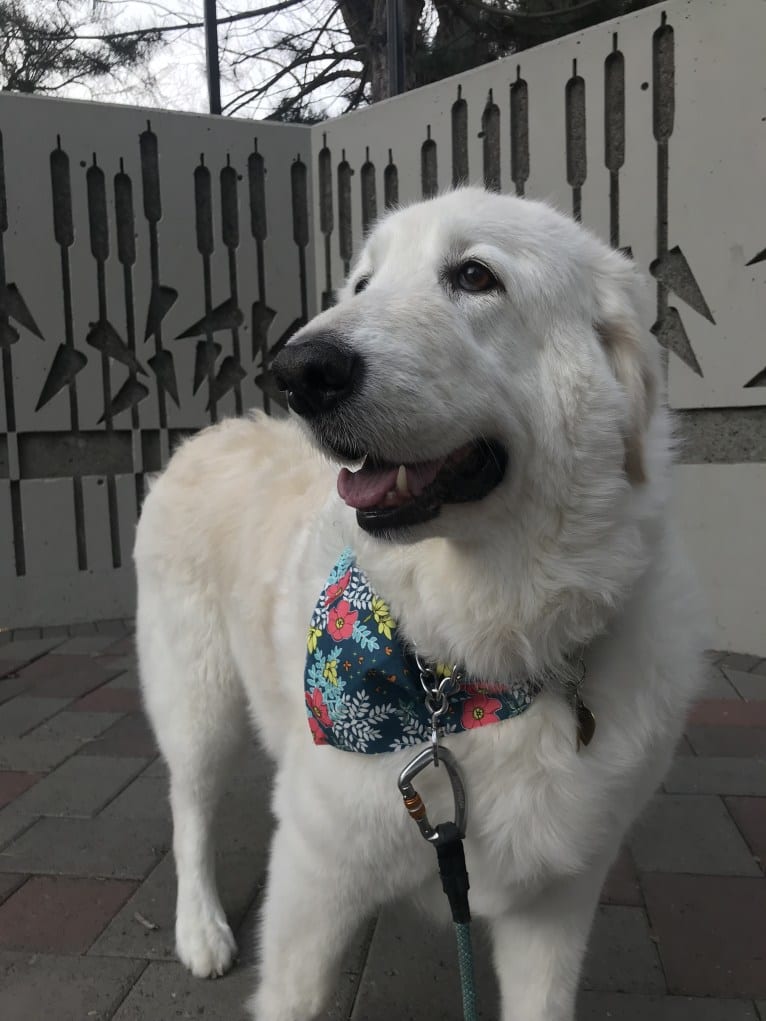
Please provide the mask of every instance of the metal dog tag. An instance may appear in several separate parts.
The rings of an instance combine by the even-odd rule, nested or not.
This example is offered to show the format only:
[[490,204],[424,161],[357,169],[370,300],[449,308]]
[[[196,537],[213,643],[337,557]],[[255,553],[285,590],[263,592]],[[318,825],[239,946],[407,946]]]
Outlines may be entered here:
[[582,745],[588,746],[594,735],[596,727],[596,721],[592,712],[578,695],[576,699],[575,709],[577,724],[577,750],[579,751]]

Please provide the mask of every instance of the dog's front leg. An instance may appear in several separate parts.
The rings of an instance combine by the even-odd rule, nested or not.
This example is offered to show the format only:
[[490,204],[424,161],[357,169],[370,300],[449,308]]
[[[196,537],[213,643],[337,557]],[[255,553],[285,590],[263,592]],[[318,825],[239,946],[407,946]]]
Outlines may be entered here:
[[579,978],[594,913],[607,866],[599,864],[587,873],[556,880],[531,902],[492,921],[495,964],[501,992],[501,1021],[574,1021]]
[[339,973],[342,955],[355,930],[375,908],[374,887],[364,869],[345,855],[341,836],[332,854],[309,843],[292,822],[283,821],[277,830],[271,850],[269,877],[260,933],[260,982],[250,1005],[253,1021],[311,1021],[320,1011],[329,998]]

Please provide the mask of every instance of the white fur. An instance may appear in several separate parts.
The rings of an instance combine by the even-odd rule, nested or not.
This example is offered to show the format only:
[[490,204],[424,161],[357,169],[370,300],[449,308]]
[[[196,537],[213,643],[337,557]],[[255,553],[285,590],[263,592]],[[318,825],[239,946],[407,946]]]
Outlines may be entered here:
[[[145,501],[136,546],[139,592],[137,629],[144,700],[170,771],[178,875],[177,948],[194,975],[219,975],[230,965],[235,948],[215,887],[213,813],[229,757],[247,731],[245,705],[277,769],[273,803],[277,824],[262,923],[260,981],[251,1009],[256,1021],[309,1021],[329,998],[347,938],[361,920],[392,897],[418,897],[447,918],[433,853],[403,809],[395,781],[409,754],[356,755],[311,743],[302,688],[306,630],[314,604],[339,551],[348,543],[407,634],[429,660],[462,663],[473,675],[502,684],[544,668],[564,672],[566,655],[584,645],[587,672],[583,694],[598,723],[592,745],[577,753],[573,715],[554,682],[521,717],[447,738],[465,778],[469,810],[467,852],[473,913],[489,920],[502,996],[502,1021],[572,1021],[579,972],[599,889],[622,838],[668,766],[699,677],[699,623],[693,587],[666,508],[671,460],[668,415],[655,400],[654,341],[641,333],[640,284],[631,263],[571,221],[542,204],[465,189],[393,213],[374,229],[338,305],[317,317],[292,343],[325,329],[343,337],[367,362],[364,390],[338,422],[362,447],[396,462],[432,459],[484,434],[502,440],[511,455],[505,482],[481,502],[445,507],[438,518],[395,543],[370,538],[335,493],[336,468],[317,455],[297,425],[256,416],[207,429],[180,449]],[[505,291],[478,295],[456,293],[445,285],[443,270],[473,256],[493,268]],[[446,817],[451,804],[441,776],[430,770],[418,780],[432,818]],[[369,275],[367,290],[354,296],[353,284]]]

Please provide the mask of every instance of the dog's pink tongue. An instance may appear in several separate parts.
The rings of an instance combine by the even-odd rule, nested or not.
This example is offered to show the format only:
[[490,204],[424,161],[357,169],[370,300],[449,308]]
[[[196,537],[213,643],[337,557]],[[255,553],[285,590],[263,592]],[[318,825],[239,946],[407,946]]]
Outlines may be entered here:
[[[367,509],[385,504],[388,493],[396,490],[397,483],[398,467],[374,467],[366,464],[354,473],[345,467],[340,470],[337,482],[338,493],[347,505],[356,509]],[[398,493],[398,499],[402,502],[419,495],[436,477],[443,464],[443,460],[436,460],[406,466],[407,494]]]
[[386,494],[396,486],[397,468],[372,468],[365,465],[354,473],[345,467],[340,470],[337,482],[338,493],[347,505],[356,509],[366,509],[383,504]]

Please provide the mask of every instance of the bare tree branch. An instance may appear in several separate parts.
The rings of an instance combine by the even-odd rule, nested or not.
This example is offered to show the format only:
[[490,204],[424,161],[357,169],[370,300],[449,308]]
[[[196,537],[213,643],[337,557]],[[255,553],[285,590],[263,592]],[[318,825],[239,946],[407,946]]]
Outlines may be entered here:
[[[171,25],[137,29],[116,33],[108,33],[97,35],[80,34],[74,33],[70,34],[54,31],[43,33],[51,38],[58,39],[68,38],[86,41],[108,41],[132,38],[152,37],[192,29],[204,28],[205,21],[189,21]],[[279,0],[281,1],[261,9],[255,9],[216,19],[216,25],[224,25],[267,15],[273,13],[286,11],[302,4],[304,0]]]

